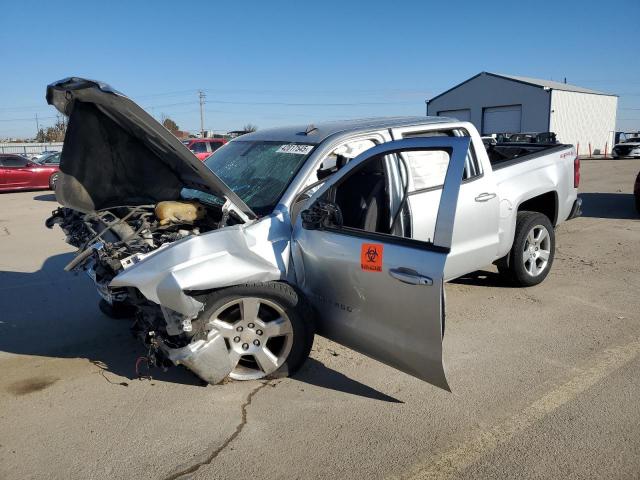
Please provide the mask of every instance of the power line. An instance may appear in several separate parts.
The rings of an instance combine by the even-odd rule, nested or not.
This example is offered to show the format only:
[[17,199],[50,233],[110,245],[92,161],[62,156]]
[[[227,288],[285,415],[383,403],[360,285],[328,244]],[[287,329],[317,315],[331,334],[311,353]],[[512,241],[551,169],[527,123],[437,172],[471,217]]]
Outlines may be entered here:
[[[27,121],[31,122],[35,120],[34,119],[33,116],[29,118],[16,118],[4,119],[0,119],[0,122],[10,122],[23,121]],[[40,121],[41,120],[50,119],[54,119],[58,117],[54,116],[50,116],[48,117],[38,117]]]

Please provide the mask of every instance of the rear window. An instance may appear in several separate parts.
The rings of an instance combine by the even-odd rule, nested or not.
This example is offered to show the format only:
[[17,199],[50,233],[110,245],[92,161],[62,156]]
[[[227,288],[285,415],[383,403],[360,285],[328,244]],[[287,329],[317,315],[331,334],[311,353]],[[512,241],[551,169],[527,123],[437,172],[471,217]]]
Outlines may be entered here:
[[190,146],[190,150],[195,153],[207,153],[206,143],[204,142],[196,142]]
[[214,152],[224,144],[221,142],[210,142],[209,144],[212,152]]

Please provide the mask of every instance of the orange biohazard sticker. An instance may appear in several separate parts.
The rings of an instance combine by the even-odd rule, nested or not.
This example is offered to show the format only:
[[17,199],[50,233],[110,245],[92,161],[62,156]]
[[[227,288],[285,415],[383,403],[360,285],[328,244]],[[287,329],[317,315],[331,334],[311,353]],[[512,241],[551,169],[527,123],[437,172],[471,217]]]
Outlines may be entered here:
[[383,257],[383,250],[384,246],[381,244],[376,244],[366,243],[361,245],[361,269],[369,271],[380,272],[382,271]]

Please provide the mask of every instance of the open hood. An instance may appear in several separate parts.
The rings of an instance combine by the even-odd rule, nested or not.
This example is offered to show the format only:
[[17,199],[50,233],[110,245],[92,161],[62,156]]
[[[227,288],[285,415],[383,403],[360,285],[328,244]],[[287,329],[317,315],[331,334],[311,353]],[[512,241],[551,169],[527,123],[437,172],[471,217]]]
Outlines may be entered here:
[[213,194],[229,204],[241,216],[253,219],[257,216],[232,190],[170,132],[129,98],[101,82],[72,77],[50,84],[47,88],[46,101],[69,118],[60,165],[61,176],[56,187],[56,195],[60,203],[68,207],[85,212],[121,205],[153,204],[159,201],[179,199],[182,187],[190,188]]

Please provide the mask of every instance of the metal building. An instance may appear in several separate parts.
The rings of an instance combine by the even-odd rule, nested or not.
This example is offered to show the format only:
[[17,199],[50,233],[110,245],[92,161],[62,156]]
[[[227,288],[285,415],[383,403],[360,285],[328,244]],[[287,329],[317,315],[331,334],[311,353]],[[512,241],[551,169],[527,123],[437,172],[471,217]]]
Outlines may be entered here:
[[587,154],[590,147],[594,154],[610,152],[614,138],[616,121],[617,96],[564,83],[518,76],[482,72],[427,101],[427,114],[451,117],[473,123],[482,134],[534,132],[555,132],[559,142],[579,145],[579,154]]

